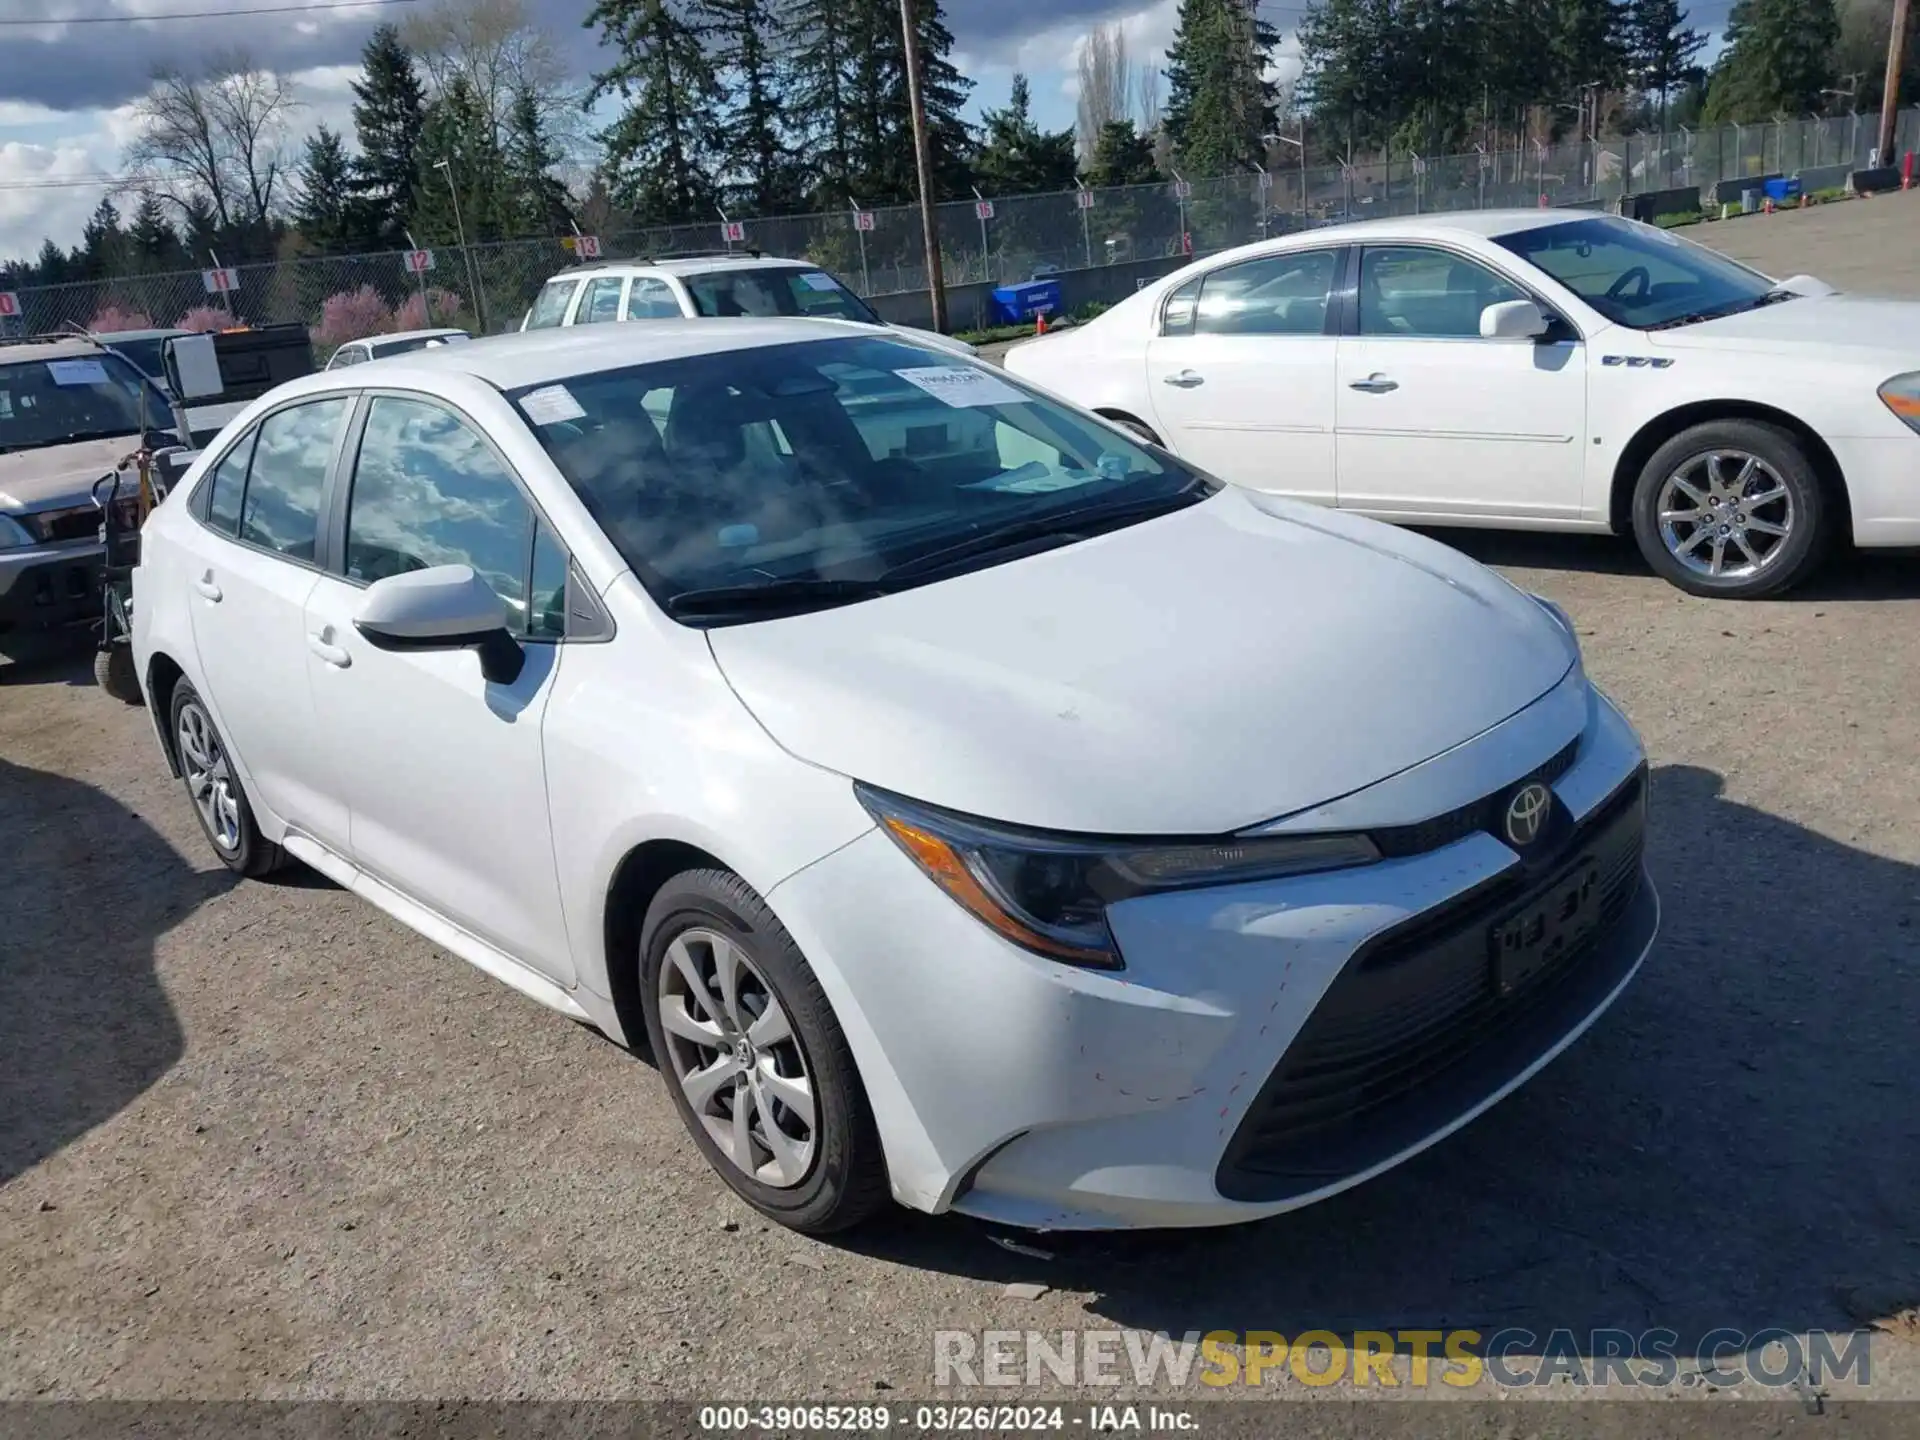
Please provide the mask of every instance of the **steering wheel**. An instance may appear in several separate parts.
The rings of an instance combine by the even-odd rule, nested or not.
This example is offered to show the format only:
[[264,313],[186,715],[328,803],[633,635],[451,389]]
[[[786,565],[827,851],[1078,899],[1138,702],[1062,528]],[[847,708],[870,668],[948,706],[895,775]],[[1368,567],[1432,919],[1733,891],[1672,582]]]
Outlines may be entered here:
[[1637,301],[1644,301],[1649,297],[1651,288],[1651,277],[1647,267],[1636,265],[1622,273],[1607,289],[1606,298],[1610,300],[1624,300],[1630,282],[1636,282],[1637,293],[1631,298]]

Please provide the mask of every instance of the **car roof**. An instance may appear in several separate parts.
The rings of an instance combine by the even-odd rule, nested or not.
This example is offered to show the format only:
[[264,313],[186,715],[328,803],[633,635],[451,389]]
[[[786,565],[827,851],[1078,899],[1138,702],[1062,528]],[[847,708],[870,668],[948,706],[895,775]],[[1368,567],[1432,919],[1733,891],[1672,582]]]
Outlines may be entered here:
[[348,343],[365,343],[373,345],[382,345],[448,336],[465,336],[469,333],[459,328],[441,327],[400,332],[384,333],[361,337],[357,340]]
[[81,336],[58,336],[15,341],[0,341],[0,363],[15,363],[95,356],[104,353],[101,347],[92,340]]
[[741,253],[599,261],[572,267],[554,276],[554,280],[571,279],[598,274],[624,275],[641,271],[664,273],[679,276],[747,269],[819,269],[819,265],[807,260]]
[[[770,317],[650,321],[644,324],[614,324],[548,328],[476,338],[468,343],[414,351],[290,382],[282,394],[311,389],[333,390],[378,383],[375,372],[397,384],[403,375],[428,383],[434,375],[465,374],[505,391],[607,370],[678,358],[782,344],[855,337],[884,338],[870,326],[829,318]],[[896,335],[898,343],[915,343]]]

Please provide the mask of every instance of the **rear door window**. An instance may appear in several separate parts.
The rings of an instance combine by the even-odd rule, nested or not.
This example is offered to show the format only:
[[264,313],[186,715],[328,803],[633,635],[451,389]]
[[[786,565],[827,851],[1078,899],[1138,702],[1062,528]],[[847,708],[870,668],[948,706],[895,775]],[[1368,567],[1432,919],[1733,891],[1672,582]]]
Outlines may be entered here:
[[525,328],[532,329],[557,327],[563,324],[573,296],[580,283],[576,280],[555,280],[547,283],[540,292],[529,315]]
[[315,558],[320,501],[338,432],[350,409],[350,400],[342,395],[279,410],[261,422],[254,447],[239,524],[240,540],[306,562]]
[[624,282],[621,277],[602,277],[589,282],[575,323],[582,324],[615,322],[620,318],[621,293]]
[[671,288],[660,280],[647,277],[636,277],[632,282],[626,306],[626,318],[630,320],[680,318],[683,312]]

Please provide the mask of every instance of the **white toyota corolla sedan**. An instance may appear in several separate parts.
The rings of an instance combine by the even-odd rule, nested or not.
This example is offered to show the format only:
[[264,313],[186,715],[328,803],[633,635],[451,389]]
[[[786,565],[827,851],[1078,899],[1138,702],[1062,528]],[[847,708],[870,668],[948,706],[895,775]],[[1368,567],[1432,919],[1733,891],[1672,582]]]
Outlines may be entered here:
[[1147,287],[1088,325],[1014,348],[1008,369],[1115,420],[1229,482],[1395,522],[1632,534],[1655,571],[1692,593],[1743,599],[1781,592],[1809,574],[1833,541],[1875,547],[1920,546],[1920,304],[1840,295],[1806,275],[1778,282],[1672,233],[1624,219],[1559,211],[1455,213],[1331,227],[1213,255]]
[[1647,775],[1636,734],[1587,678],[1566,616],[1429,539],[1231,487],[972,360],[824,321],[776,320],[597,327],[478,341],[296,380],[249,407],[147,522],[135,585],[135,655],[162,747],[222,860],[254,876],[293,856],[540,1003],[651,1051],[696,1145],[739,1194],[769,1216],[808,1232],[850,1225],[887,1199],[1040,1228],[1207,1224],[1261,1217],[1336,1193],[1434,1142],[1522,1083],[1592,1023],[1629,981],[1653,942],[1658,902],[1642,867]]

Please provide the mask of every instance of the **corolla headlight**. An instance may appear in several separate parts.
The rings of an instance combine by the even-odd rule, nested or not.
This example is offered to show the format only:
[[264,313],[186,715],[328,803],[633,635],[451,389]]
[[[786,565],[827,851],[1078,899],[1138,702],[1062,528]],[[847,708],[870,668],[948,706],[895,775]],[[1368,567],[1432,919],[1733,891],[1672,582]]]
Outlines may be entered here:
[[1047,958],[1080,966],[1115,970],[1123,966],[1106,921],[1106,906],[1143,894],[1299,874],[1371,863],[1381,857],[1370,838],[1360,834],[1330,834],[1167,841],[1103,839],[1020,829],[955,815],[856,784],[861,802],[900,848],[958,904],[1005,938]]
[[0,550],[29,547],[35,543],[34,536],[20,522],[9,516],[0,514]]
[[1877,392],[1885,405],[1910,429],[1920,433],[1920,370],[1896,376],[1883,383]]

